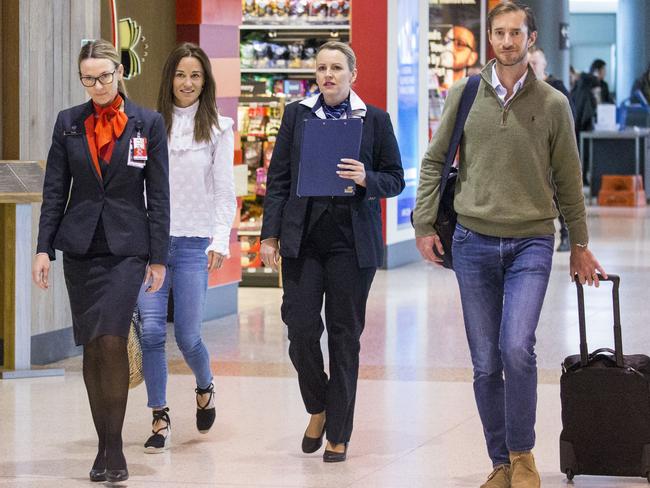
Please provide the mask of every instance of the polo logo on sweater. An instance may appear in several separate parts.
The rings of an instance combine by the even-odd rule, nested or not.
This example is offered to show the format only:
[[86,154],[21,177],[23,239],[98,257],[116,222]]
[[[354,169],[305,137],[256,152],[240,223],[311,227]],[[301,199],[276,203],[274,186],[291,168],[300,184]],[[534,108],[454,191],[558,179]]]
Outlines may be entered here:
[[531,118],[531,121],[534,122],[535,121],[535,117],[534,114]]

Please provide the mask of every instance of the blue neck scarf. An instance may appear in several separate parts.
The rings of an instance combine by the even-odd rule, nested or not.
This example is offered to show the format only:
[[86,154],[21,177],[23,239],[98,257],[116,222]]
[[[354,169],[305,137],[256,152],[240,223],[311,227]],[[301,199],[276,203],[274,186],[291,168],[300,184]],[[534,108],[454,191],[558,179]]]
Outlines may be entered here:
[[325,114],[326,118],[331,119],[341,119],[345,112],[349,118],[350,116],[350,106],[349,97],[339,104],[335,106],[330,106],[325,103],[322,93],[319,100]]

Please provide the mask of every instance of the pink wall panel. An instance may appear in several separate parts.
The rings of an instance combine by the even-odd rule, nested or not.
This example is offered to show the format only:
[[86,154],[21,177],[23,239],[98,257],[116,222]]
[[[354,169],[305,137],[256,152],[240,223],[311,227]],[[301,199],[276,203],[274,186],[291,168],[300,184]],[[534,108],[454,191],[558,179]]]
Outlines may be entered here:
[[237,122],[237,109],[239,97],[233,97],[225,98],[217,97],[217,103],[219,110],[219,112],[223,115],[233,118],[235,124],[234,129],[238,131]]
[[215,78],[217,86],[217,96],[221,98],[239,97],[241,89],[240,71],[240,62],[239,58],[220,58],[218,59],[210,59],[212,67],[212,72]]
[[242,14],[241,10],[242,4],[241,0],[202,0],[202,13],[201,24],[232,25],[238,26],[241,22],[242,18]]
[[239,30],[238,26],[202,24],[200,27],[200,45],[210,58],[230,58],[235,57],[239,58]]

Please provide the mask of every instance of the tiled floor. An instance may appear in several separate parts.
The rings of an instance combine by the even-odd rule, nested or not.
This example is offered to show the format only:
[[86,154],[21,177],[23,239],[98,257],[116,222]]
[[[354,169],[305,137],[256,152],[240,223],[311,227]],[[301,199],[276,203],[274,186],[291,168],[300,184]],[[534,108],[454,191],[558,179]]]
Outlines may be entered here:
[[[416,488],[479,487],[490,469],[472,393],[471,371],[453,273],[419,263],[378,274],[369,299],[366,330],[362,340],[361,373],[354,430],[347,463],[324,465],[319,454],[303,455],[299,446],[307,418],[302,406],[295,375],[287,355],[286,331],[279,317],[280,289],[240,289],[240,315],[206,323],[204,335],[213,357],[217,390],[217,423],[208,435],[199,435],[194,428],[194,383],[174,344],[170,344],[172,374],[168,385],[173,428],[173,449],[161,455],[145,455],[141,448],[150,428],[144,386],[131,391],[124,433],[131,478],[123,487],[293,487]],[[0,487],[68,487],[89,485],[87,474],[94,455],[95,436],[80,371],[80,357],[60,362],[67,372],[63,378],[0,381]],[[558,439],[560,429],[559,366],[564,356],[578,352],[575,288],[568,281],[568,254],[556,254],[553,273],[538,331],[538,359],[540,374],[536,455],[545,488],[570,486],[559,470]],[[590,209],[592,248],[608,272],[620,273],[624,351],[650,353],[650,332],[646,318],[650,261],[650,210]],[[612,344],[609,284],[604,289],[587,291],[590,350]],[[573,480],[576,487],[640,487],[649,485],[643,478],[577,477]]]

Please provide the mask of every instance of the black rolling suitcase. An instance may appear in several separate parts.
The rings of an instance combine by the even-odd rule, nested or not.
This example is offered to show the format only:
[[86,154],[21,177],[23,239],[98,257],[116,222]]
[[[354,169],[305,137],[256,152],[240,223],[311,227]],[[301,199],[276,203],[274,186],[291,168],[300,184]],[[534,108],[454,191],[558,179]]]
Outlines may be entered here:
[[577,283],[580,338],[580,354],[567,357],[562,364],[561,389],[562,419],[563,429],[560,436],[560,467],[569,480],[580,474],[616,476],[638,476],[650,479],[650,358],[645,355],[623,355],[620,318],[619,291],[620,277],[610,274],[607,281],[613,282],[612,292],[614,315],[614,331],[615,349],[598,349],[590,354],[587,349],[583,286]]

